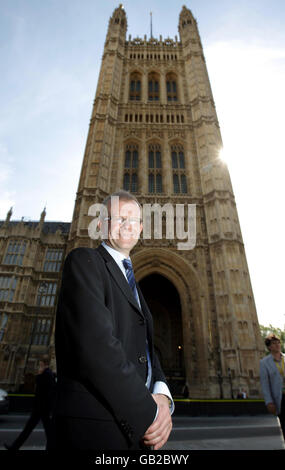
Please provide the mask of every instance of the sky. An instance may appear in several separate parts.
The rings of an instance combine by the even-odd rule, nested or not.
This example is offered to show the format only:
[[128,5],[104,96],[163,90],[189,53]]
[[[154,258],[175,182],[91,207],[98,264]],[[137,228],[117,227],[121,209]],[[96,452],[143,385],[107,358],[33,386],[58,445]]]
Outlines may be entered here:
[[[152,11],[154,37],[173,38],[178,34],[179,14],[184,4],[190,9],[197,20],[221,130],[224,148],[223,155],[229,169],[235,196],[259,321],[261,325],[283,328],[285,323],[285,307],[283,298],[285,255],[283,243],[285,228],[283,204],[285,157],[284,145],[285,75],[285,0],[195,0],[186,2],[171,0],[128,0],[123,3],[128,19],[128,34],[137,37],[150,36],[150,12]],[[0,0],[0,220],[5,219],[8,210],[13,206],[12,220],[39,220],[41,211],[46,207],[46,220],[71,222],[84,151],[109,18],[119,2],[107,0]]]

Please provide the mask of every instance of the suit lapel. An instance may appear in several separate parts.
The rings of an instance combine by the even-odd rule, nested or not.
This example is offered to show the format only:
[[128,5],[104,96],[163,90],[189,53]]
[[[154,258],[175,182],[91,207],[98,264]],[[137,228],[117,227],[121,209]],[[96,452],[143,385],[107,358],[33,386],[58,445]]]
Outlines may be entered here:
[[106,262],[106,266],[112,277],[116,283],[122,291],[128,300],[140,315],[143,316],[143,315],[127,281],[122,272],[115,261],[112,257],[101,244],[97,249]]
[[277,368],[275,363],[274,360],[273,356],[270,354],[269,358],[270,356],[270,361],[269,361],[271,369],[272,368]]
[[137,285],[137,288],[140,301],[142,310],[144,314],[147,323],[148,337],[149,344],[150,348],[149,349],[152,357],[153,345],[153,327],[152,316],[147,304],[140,289],[139,285]]

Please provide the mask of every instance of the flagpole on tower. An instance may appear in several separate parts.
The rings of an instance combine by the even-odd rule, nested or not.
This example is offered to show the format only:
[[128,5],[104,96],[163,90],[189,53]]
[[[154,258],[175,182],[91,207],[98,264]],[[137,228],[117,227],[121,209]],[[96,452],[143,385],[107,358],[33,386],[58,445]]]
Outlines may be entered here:
[[152,12],[150,12],[150,24],[151,38],[153,38],[152,29]]

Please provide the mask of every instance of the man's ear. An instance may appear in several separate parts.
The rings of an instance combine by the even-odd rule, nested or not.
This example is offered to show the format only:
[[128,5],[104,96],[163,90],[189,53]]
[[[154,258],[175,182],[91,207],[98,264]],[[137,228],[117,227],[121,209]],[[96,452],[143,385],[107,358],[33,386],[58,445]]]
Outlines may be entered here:
[[97,226],[99,230],[101,233],[101,238],[104,240],[108,239],[108,222],[103,220],[100,217],[98,220]]

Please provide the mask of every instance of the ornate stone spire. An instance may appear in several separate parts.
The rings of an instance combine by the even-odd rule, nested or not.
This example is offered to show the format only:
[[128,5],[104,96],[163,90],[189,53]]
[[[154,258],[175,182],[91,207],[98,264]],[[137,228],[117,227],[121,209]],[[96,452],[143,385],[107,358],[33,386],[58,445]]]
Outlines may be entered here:
[[3,225],[3,227],[6,227],[8,224],[11,218],[13,211],[12,212],[13,207],[11,207],[7,213],[7,215],[5,221]]

